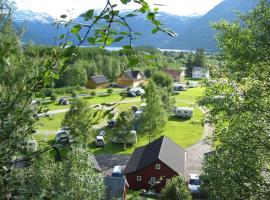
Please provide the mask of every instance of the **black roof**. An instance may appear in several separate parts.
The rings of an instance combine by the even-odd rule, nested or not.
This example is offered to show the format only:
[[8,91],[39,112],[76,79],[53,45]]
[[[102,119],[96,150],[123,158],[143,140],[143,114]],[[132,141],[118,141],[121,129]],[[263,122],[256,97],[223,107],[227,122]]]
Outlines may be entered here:
[[125,174],[127,174],[135,172],[140,170],[154,163],[158,160],[162,161],[165,164],[177,173],[185,174],[186,151],[175,143],[172,140],[165,136],[162,136],[148,145],[141,147],[135,149],[125,169]]
[[95,169],[100,172],[102,172],[102,171],[94,155],[90,155],[92,156],[90,158],[94,168]]
[[[139,80],[144,79],[144,75],[138,70],[132,70],[130,71],[126,71],[124,72],[130,79],[135,80]],[[142,76],[140,77],[142,78],[138,78],[138,75]]]
[[98,75],[96,76],[91,76],[91,78],[96,84],[100,84],[107,83],[109,82],[105,76],[103,75]]

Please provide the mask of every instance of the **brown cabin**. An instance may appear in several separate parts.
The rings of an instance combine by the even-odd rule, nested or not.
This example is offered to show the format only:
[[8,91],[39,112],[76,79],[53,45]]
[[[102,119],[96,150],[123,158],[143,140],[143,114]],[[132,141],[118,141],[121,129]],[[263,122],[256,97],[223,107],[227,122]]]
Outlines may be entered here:
[[89,79],[86,87],[90,89],[105,88],[109,85],[109,81],[107,79],[104,75],[98,75],[96,76],[91,76],[90,79]]
[[163,136],[158,139],[147,145],[135,149],[125,169],[126,178],[129,184],[129,188],[133,190],[139,190],[143,189],[147,190],[152,189],[159,193],[166,184],[166,182],[175,176],[180,175],[185,176],[186,160],[186,151],[182,148],[173,142],[172,140],[165,136]]
[[133,70],[129,71],[126,71],[121,74],[117,77],[117,85],[120,87],[137,87],[141,84],[144,84],[145,79],[144,74],[137,70]]
[[183,76],[184,75],[184,71],[172,69],[164,69],[163,71],[171,77],[174,82],[179,82]]

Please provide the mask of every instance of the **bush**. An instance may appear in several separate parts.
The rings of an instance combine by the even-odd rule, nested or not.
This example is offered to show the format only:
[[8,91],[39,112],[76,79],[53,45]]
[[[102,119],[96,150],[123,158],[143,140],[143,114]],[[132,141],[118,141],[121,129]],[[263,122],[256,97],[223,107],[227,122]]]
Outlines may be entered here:
[[107,92],[110,96],[113,92],[113,89],[112,88],[108,88],[110,89],[107,89]]
[[92,96],[96,96],[96,92],[94,91],[93,91],[89,94]]
[[166,200],[191,200],[192,198],[190,193],[187,189],[186,183],[183,177],[179,176],[175,176],[177,177],[172,178],[172,180],[167,183],[165,187],[161,192],[161,199]]
[[52,94],[50,98],[51,101],[56,101],[57,99],[57,95],[53,94]]

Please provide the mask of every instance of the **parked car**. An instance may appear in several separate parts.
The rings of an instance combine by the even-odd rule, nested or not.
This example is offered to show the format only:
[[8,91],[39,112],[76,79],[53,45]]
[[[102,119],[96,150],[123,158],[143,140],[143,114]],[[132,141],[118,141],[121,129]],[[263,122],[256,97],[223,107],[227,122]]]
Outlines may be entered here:
[[189,191],[193,194],[198,194],[200,189],[200,183],[201,185],[200,179],[198,174],[189,174],[188,177],[188,187]]
[[112,177],[123,177],[123,172],[124,170],[122,166],[117,165],[115,166],[114,167],[112,173]]
[[173,89],[173,91],[186,91],[187,90],[185,85],[181,84],[174,84]]
[[189,82],[189,84],[187,84],[187,87],[190,88],[194,88],[199,86],[199,83],[197,82]]
[[129,91],[127,93],[128,98],[129,97],[136,97],[137,96],[136,93]]
[[103,136],[103,138],[106,134],[107,133],[103,130],[99,132],[99,136]]
[[108,126],[108,128],[114,128],[116,125],[116,120],[115,119],[111,119],[111,120],[107,122]]
[[[130,134],[126,141],[126,144],[133,144],[137,143],[137,132],[135,130],[131,130],[130,133]],[[119,139],[116,137],[114,137],[112,141],[114,143],[124,143],[123,140]]]
[[103,136],[98,136],[100,135],[96,136],[95,143],[96,146],[101,147],[105,146],[105,141]]
[[134,115],[135,120],[136,119],[140,118],[141,114],[142,116],[143,111],[139,110],[135,112]]
[[138,96],[143,95],[145,94],[145,90],[140,87],[134,87],[136,88],[132,88],[128,91],[133,92]]
[[193,108],[179,107],[175,107],[174,110],[174,116],[182,118],[191,118],[193,115]]

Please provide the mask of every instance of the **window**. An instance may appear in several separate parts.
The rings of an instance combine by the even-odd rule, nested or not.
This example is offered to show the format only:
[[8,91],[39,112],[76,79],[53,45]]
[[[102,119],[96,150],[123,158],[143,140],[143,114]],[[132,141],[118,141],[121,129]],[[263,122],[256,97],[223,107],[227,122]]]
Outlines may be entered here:
[[171,180],[172,179],[166,179],[166,184],[169,184]]
[[155,169],[159,170],[161,167],[161,165],[160,164],[156,164],[155,167]]
[[151,177],[150,181],[150,185],[155,185],[156,183],[156,178],[155,177]]
[[142,177],[141,176],[137,176],[137,181],[140,182],[142,181]]

